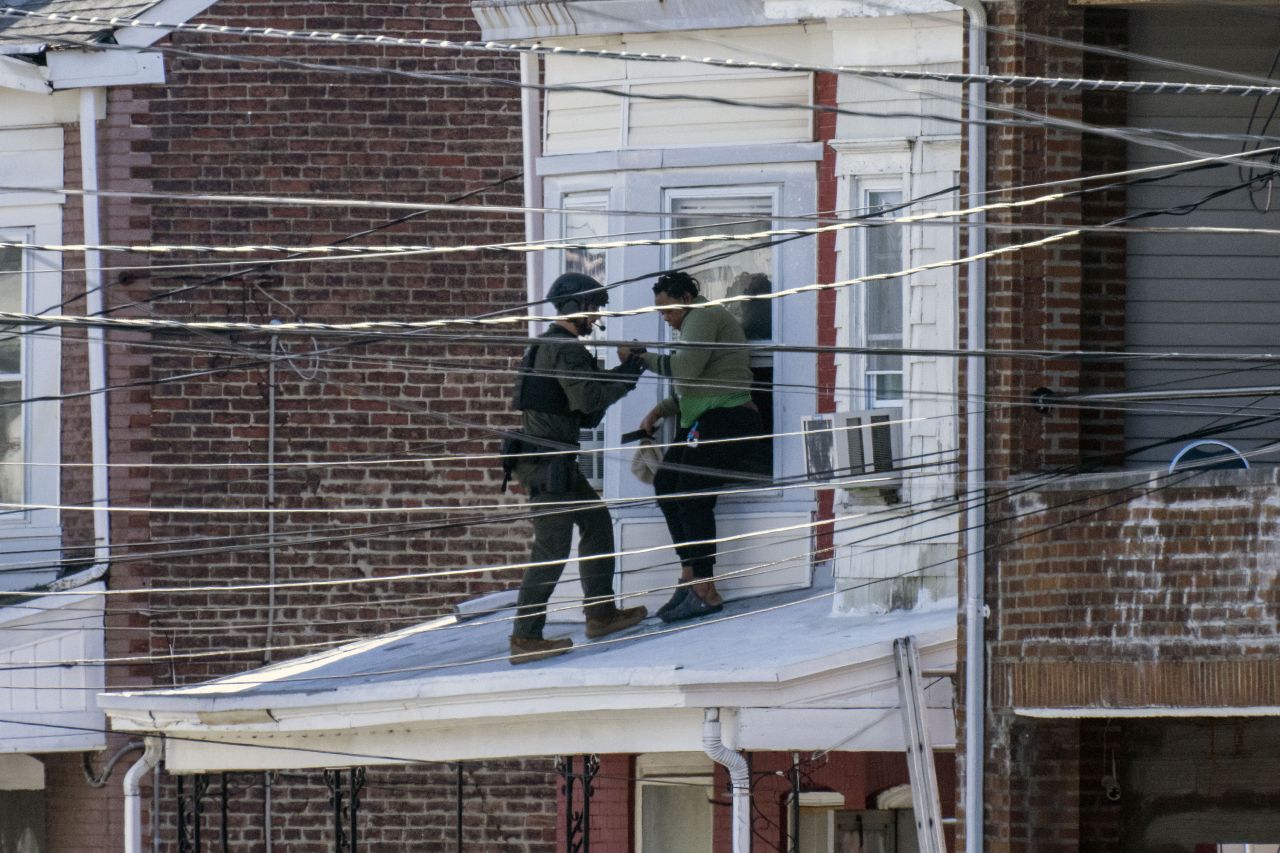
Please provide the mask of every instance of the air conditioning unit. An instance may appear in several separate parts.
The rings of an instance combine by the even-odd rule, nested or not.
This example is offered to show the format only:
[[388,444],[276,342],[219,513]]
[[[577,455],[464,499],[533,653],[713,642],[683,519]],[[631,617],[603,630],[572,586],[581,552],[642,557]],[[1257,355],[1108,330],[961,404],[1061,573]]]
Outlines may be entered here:
[[821,414],[803,419],[803,430],[807,472],[810,479],[848,489],[873,489],[897,490],[901,485],[901,472],[899,468],[900,410],[877,409]]

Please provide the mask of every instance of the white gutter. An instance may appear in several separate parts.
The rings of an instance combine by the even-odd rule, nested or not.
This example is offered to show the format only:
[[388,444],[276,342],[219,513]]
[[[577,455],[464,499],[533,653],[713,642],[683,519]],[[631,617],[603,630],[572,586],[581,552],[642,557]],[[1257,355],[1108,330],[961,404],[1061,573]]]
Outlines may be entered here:
[[[98,326],[87,329],[88,381],[91,435],[92,477],[92,505],[100,508],[94,510],[95,562],[105,565],[110,555],[110,542],[109,495],[107,440],[106,357],[104,330]],[[96,113],[96,88],[81,88],[80,93],[79,118],[81,153],[82,188],[86,191],[82,199],[84,243],[88,246],[102,245],[99,212],[98,191]],[[86,298],[85,315],[100,316],[104,305],[100,251],[87,248],[84,253]]]
[[124,801],[124,844],[123,853],[142,853],[142,837],[140,784],[143,777],[148,771],[157,766],[161,756],[160,739],[148,736],[145,740],[145,749],[143,755],[130,768],[125,775],[123,782]]
[[721,726],[718,708],[706,708],[705,713],[702,738],[704,752],[714,761],[728,769],[732,791],[732,853],[750,853],[751,847],[750,785],[748,764],[744,755],[726,746],[721,739]]
[[[968,508],[965,538],[965,728],[964,797],[966,853],[981,853],[984,845],[984,806],[983,773],[985,762],[985,641],[986,605],[984,593],[986,505],[980,501]],[[966,361],[966,418],[967,432],[966,465],[972,483],[985,484],[985,411],[986,379],[984,358],[971,354]],[[968,149],[968,193],[974,204],[981,204],[987,188],[986,109],[986,84],[975,82],[969,84],[967,117]],[[967,265],[968,290],[967,307],[967,347],[972,353],[986,349],[986,263],[976,259]],[[987,73],[986,12],[980,0],[948,0],[966,10],[969,20],[968,73],[983,74]],[[977,256],[986,250],[985,213],[979,211],[969,217],[967,249],[970,256]]]
[[[539,105],[539,93],[532,85],[539,83],[539,57],[523,52],[520,56],[520,77],[523,88],[521,97],[522,161],[525,214],[525,240],[531,243],[541,240],[543,235],[543,216],[534,210],[542,205],[541,183],[536,173],[536,161],[541,152],[541,115]],[[539,269],[541,252],[529,252],[526,257],[527,301],[532,304],[543,298]],[[538,334],[537,323],[530,322],[530,335]],[[535,308],[530,314],[542,313]]]

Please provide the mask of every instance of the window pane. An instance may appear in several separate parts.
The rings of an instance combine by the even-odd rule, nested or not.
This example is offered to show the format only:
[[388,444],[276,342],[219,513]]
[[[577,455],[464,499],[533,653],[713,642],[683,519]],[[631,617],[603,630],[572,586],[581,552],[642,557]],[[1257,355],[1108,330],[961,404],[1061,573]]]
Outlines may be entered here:
[[[0,310],[17,313],[23,311],[21,264],[21,250],[13,247],[0,248]],[[0,327],[0,374],[20,374],[20,338],[11,335],[7,327]]]
[[[565,242],[588,243],[597,242],[608,233],[608,215],[602,211],[607,207],[607,196],[599,193],[579,193],[564,196],[564,207],[568,209],[562,216],[562,234]],[[602,249],[565,249],[564,254],[563,271],[589,275],[602,283],[607,283],[606,251]],[[590,212],[597,209],[602,212]]]
[[[768,242],[768,237],[753,241],[717,241],[673,246],[670,267],[686,269],[700,281],[703,296],[709,299],[772,292],[773,249],[768,246],[740,251],[755,242]],[[676,198],[672,200],[671,236],[681,237],[722,234],[747,234],[772,229],[773,204],[772,197],[739,195],[702,198]],[[773,300],[756,300],[731,304],[727,308],[741,322],[748,340],[768,340],[772,338]],[[719,257],[728,252],[736,252],[726,257]]]
[[641,811],[642,853],[671,853],[676,850],[685,853],[709,853],[712,849],[712,808],[708,798],[709,788],[698,785],[649,783],[641,785]]
[[[903,345],[903,278],[894,278],[864,283],[864,342],[868,348],[900,349]],[[864,241],[864,275],[874,275],[898,271],[903,268],[902,227],[897,224],[866,229]],[[902,356],[895,354],[867,356],[866,384],[873,405],[902,400]],[[896,191],[871,191],[867,193],[867,205],[872,213],[901,204],[902,192]]]
[[22,450],[22,405],[3,405],[21,399],[21,384],[17,382],[2,382],[0,386],[0,464],[0,486],[0,502],[20,502],[24,499],[23,486],[23,467],[19,463],[23,461]]

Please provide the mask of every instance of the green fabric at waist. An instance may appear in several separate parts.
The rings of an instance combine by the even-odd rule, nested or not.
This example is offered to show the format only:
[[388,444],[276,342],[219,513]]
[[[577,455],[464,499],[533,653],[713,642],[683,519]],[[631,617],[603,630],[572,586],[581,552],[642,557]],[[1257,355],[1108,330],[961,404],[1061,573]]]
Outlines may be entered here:
[[680,399],[680,426],[685,429],[690,427],[707,411],[717,408],[731,408],[745,405],[753,401],[749,392],[735,392],[730,394],[714,396],[685,396]]

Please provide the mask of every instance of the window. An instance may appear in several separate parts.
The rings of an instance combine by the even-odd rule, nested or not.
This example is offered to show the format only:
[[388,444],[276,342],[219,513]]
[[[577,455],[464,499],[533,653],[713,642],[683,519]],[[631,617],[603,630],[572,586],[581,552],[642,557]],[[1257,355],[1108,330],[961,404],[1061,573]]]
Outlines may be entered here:
[[[861,331],[861,346],[871,349],[901,349],[903,345],[903,279],[896,278],[867,282],[856,288],[860,297],[860,308],[857,326]],[[871,409],[903,405],[903,357],[899,354],[882,354],[868,353],[863,358],[863,384],[867,407]],[[861,229],[861,275],[868,276],[903,270],[902,225],[888,225]],[[902,191],[897,189],[868,189],[864,192],[863,204],[869,215],[892,216],[891,210],[902,202]]]
[[835,816],[835,838],[834,853],[916,853],[918,848],[913,810],[907,808],[837,812]]
[[669,853],[676,850],[685,853],[712,853],[713,814],[711,802],[713,767],[709,759],[695,754],[655,754],[640,756],[637,761],[637,853]]
[[[565,211],[561,219],[561,237],[564,242],[587,243],[598,242],[609,233],[608,192],[583,192],[564,195],[562,200]],[[603,488],[604,468],[604,454],[598,451],[605,446],[605,433],[603,424],[595,429],[585,429],[580,432],[579,441],[584,452],[579,454],[578,461],[580,470],[594,489]],[[582,273],[591,276],[603,284],[607,284],[607,257],[604,249],[574,249],[563,250],[561,271]]]
[[[775,289],[775,251],[768,237],[750,241],[720,240],[671,246],[666,267],[685,269],[699,281],[702,295],[708,299],[768,293]],[[670,236],[717,235],[743,235],[773,229],[776,199],[772,188],[718,187],[706,190],[674,190],[669,193]],[[751,300],[725,306],[740,321],[748,341],[767,342],[773,340],[775,300]],[[774,433],[775,412],[773,395],[774,361],[770,353],[757,353],[752,355],[753,388],[752,397],[761,414],[765,435]],[[773,442],[767,442],[765,448],[772,469]]]
[[[24,428],[23,406],[14,403],[24,398],[22,336],[13,332],[0,331],[0,501],[11,503],[25,502],[24,474]],[[8,312],[23,312],[25,281],[22,250],[14,247],[0,248],[0,310]]]
[[[688,269],[700,282],[703,296],[710,299],[747,294],[767,293],[773,290],[774,265],[773,248],[767,245],[748,249],[751,245],[770,242],[768,237],[753,241],[713,241],[672,246],[669,267]],[[728,194],[685,196],[672,194],[670,232],[677,237],[717,234],[741,235],[773,229],[774,195],[737,194],[730,190]],[[773,338],[773,300],[758,300],[732,304],[726,307],[739,319],[749,340],[767,341]]]

